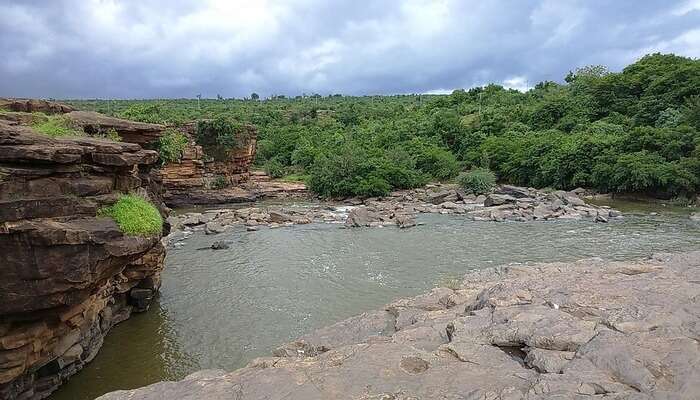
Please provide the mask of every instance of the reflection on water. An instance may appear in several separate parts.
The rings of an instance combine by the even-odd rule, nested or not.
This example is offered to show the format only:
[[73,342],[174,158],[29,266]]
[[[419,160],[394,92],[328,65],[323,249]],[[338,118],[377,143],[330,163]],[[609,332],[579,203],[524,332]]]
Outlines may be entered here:
[[[393,228],[343,229],[336,225],[311,225],[246,232],[240,227],[220,235],[193,234],[180,248],[169,249],[160,302],[145,314],[139,315],[115,328],[95,361],[57,393],[56,399],[91,399],[96,395],[119,388],[131,388],[165,379],[177,379],[200,368],[236,369],[254,357],[268,354],[276,346],[313,329],[380,306],[397,297],[417,294],[473,269],[513,262],[564,261],[596,256],[612,259],[637,258],[659,251],[700,250],[700,225],[683,214],[662,212],[658,215],[636,214],[603,225],[585,221],[560,221],[541,223],[507,223],[477,222],[456,216],[424,215],[418,219],[425,224],[405,231]],[[232,244],[229,250],[195,250],[207,246],[216,240],[228,240]]]

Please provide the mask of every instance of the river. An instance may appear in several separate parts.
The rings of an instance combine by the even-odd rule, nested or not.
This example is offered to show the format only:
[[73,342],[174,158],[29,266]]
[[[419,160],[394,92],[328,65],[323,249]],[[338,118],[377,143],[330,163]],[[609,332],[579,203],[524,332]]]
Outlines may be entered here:
[[[168,250],[160,297],[146,313],[135,315],[112,330],[96,359],[52,396],[53,400],[88,400],[112,390],[138,387],[162,380],[175,380],[199,369],[216,368],[232,370],[243,366],[254,357],[267,355],[277,346],[311,330],[378,307],[398,297],[415,295],[460,277],[467,271],[501,264],[576,260],[594,256],[609,259],[627,259],[648,256],[654,252],[700,250],[700,223],[689,220],[687,209],[675,209],[631,203],[615,203],[625,214],[624,218],[605,224],[587,221],[517,222],[478,222],[456,215],[420,215],[418,221],[423,224],[410,229],[382,228],[343,229],[334,224],[314,224],[246,232],[242,226],[213,237],[196,232],[179,246]],[[229,250],[196,250],[210,245],[214,240],[228,240],[232,244]]]

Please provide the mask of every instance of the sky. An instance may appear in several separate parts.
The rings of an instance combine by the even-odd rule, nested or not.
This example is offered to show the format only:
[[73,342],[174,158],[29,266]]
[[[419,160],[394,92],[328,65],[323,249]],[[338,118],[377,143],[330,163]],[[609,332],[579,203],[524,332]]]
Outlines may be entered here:
[[654,52],[673,53],[695,58],[700,57],[700,0],[312,0],[0,0],[0,97],[83,98],[153,98],[234,97],[241,98],[255,92],[261,95],[341,94],[345,95],[439,93],[493,83],[523,91],[543,80],[562,81],[568,71],[586,65],[605,65],[616,72],[645,54]]

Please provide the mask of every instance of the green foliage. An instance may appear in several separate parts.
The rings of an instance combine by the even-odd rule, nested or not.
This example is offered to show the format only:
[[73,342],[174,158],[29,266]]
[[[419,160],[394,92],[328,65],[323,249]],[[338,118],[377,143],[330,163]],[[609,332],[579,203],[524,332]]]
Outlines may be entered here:
[[525,93],[494,85],[455,91],[451,95],[345,96],[277,96],[261,101],[225,99],[130,101],[92,101],[72,102],[74,106],[150,122],[173,123],[202,119],[228,122],[205,123],[208,134],[197,139],[209,154],[235,146],[235,121],[253,124],[258,128],[257,165],[276,171],[275,175],[297,174],[308,175],[310,188],[325,196],[378,195],[394,189],[420,186],[429,180],[450,180],[463,168],[485,167],[495,172],[501,180],[521,185],[570,189],[579,186],[614,192],[634,191],[663,196],[693,196],[700,188],[700,61],[671,54],[651,54],[617,72],[612,72],[601,66],[580,67],[565,78],[565,83],[541,82]]
[[210,120],[202,120],[198,121],[196,130],[195,139],[196,143],[202,146],[205,153],[217,160],[225,160],[229,151],[241,148],[247,138],[244,130],[242,124],[230,117],[225,115],[220,115],[215,118]]
[[272,178],[278,178],[283,177],[286,173],[286,169],[284,165],[276,158],[272,158],[265,163],[264,168],[265,172]]
[[188,143],[188,139],[186,135],[172,128],[166,129],[158,140],[157,147],[160,159],[163,164],[178,162],[181,158]]
[[31,126],[37,132],[53,137],[86,136],[85,132],[81,129],[73,124],[69,119],[62,115],[54,115],[46,117],[46,119],[40,119]]
[[217,175],[213,180],[210,185],[211,190],[212,189],[222,189],[228,186],[228,181],[226,177],[221,175]]
[[158,235],[162,233],[163,220],[157,208],[151,204],[148,200],[136,195],[122,195],[117,202],[111,206],[102,208],[98,212],[98,216],[108,217],[112,218],[117,224],[122,232],[129,235],[136,235],[143,236]]
[[307,183],[310,179],[310,175],[306,174],[290,174],[280,178],[281,181],[286,182],[298,182]]
[[107,131],[102,134],[102,137],[116,142],[120,142],[122,141],[121,137],[118,133],[115,128],[108,128]]
[[466,191],[477,195],[489,193],[496,185],[496,176],[492,171],[482,168],[477,168],[463,173],[458,176],[457,181],[462,188]]

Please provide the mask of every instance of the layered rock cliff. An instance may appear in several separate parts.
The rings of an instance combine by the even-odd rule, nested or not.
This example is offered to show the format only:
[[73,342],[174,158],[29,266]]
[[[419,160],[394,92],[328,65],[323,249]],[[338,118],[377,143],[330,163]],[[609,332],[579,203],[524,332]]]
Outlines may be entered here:
[[51,139],[17,123],[0,120],[0,399],[43,399],[95,357],[105,336],[111,327],[129,317],[132,312],[145,310],[159,287],[164,251],[160,235],[130,236],[123,234],[113,219],[96,216],[99,208],[114,203],[121,193],[140,193],[162,210],[160,177],[151,169],[157,160],[157,152],[143,149],[138,145],[91,138]]
[[13,112],[0,114],[0,119],[12,123],[28,125],[34,122],[39,116],[31,113],[61,114],[65,119],[88,135],[102,135],[112,132],[118,135],[123,142],[138,144],[145,149],[157,149],[159,140],[168,128],[173,128],[186,135],[189,141],[180,160],[160,166],[161,180],[165,191],[163,199],[170,207],[197,204],[214,204],[238,202],[255,200],[257,191],[242,187],[250,179],[250,167],[255,159],[257,131],[253,125],[243,125],[240,134],[243,139],[240,147],[227,153],[223,159],[216,160],[204,152],[201,146],[196,144],[194,138],[196,123],[192,122],[179,127],[170,127],[160,124],[146,123],[111,117],[99,113],[87,111],[79,111],[67,105],[50,101],[30,99],[0,99],[0,110],[8,110]]
[[383,308],[357,316],[309,334],[274,351],[272,357],[255,359],[246,367],[230,373],[218,370],[200,371],[178,382],[163,382],[135,390],[119,391],[101,396],[98,400],[224,399],[375,400],[480,399],[519,400],[552,399],[677,399],[694,400],[700,398],[700,251],[675,255],[661,255],[635,262],[606,262],[597,258],[571,263],[513,265],[468,273],[463,281],[416,297],[397,300]]
[[189,124],[180,129],[189,138],[189,142],[180,160],[163,166],[161,172],[164,185],[167,189],[165,196],[166,203],[171,206],[178,206],[196,204],[218,204],[251,201],[255,199],[255,194],[243,189],[241,185],[250,180],[250,169],[255,157],[257,133],[256,129],[250,125],[244,125],[240,134],[245,139],[240,147],[227,152],[224,159],[217,160],[207,155],[201,147],[195,143],[193,139],[195,128],[195,124]]

